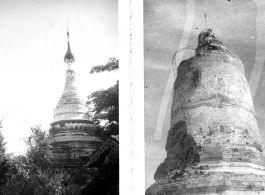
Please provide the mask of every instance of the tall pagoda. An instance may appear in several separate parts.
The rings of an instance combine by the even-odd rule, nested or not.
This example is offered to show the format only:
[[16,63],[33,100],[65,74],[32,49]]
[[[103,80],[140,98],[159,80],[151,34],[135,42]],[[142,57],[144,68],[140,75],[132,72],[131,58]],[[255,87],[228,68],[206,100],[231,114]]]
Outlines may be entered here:
[[67,30],[68,43],[67,44],[68,46],[67,51],[64,57],[64,61],[68,67],[65,74],[66,80],[63,92],[59,101],[54,111],[54,121],[50,125],[49,135],[52,148],[50,149],[53,159],[62,167],[68,168],[76,166],[79,162],[79,158],[90,156],[93,152],[96,149],[103,143],[96,135],[96,128],[92,122],[89,118],[88,109],[78,93],[78,90],[75,83],[75,79],[76,73],[71,67],[75,60],[74,54],[72,53],[71,48],[69,42],[69,31]]

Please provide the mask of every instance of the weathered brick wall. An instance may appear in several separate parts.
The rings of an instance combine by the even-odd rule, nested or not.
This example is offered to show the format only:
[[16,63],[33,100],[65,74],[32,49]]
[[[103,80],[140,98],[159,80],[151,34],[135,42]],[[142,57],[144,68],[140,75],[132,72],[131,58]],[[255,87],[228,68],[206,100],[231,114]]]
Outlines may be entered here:
[[173,170],[204,162],[217,161],[227,161],[250,162],[258,164],[262,164],[265,160],[259,155],[263,150],[256,120],[252,101],[248,84],[245,78],[243,65],[240,60],[223,52],[217,51],[210,51],[202,56],[192,58],[183,62],[179,65],[177,78],[174,87],[175,88],[172,106],[171,124],[171,128],[169,132],[166,147],[167,153],[167,157],[164,163],[159,167],[154,179],[158,179]]
[[167,156],[164,162],[160,164],[154,176],[156,183],[147,190],[146,194],[241,194],[265,194],[265,157],[254,110],[252,99],[246,78],[243,65],[239,58],[230,52],[217,41],[211,42],[215,37],[211,33],[210,46],[206,44],[199,44],[196,56],[180,63],[177,78],[174,85],[174,91],[171,115],[171,128],[169,131],[166,146]]
[[80,121],[76,121],[76,123],[68,123],[65,121],[52,126],[49,131],[49,136],[52,148],[51,147],[51,152],[54,159],[78,159],[79,157],[90,156],[93,152],[96,149],[102,144],[102,140],[99,139],[95,134],[97,130],[93,125],[86,123],[77,123]]
[[215,171],[211,171],[206,165],[201,167],[195,167],[187,169],[181,173],[182,172],[177,171],[173,172],[165,178],[158,181],[149,188],[146,192],[147,195],[183,195],[181,194],[190,195],[204,195],[208,194],[215,195],[219,194],[226,195],[251,195],[264,194],[265,176],[261,174],[249,173],[249,174],[237,172],[227,171],[226,172],[222,171],[217,172]]

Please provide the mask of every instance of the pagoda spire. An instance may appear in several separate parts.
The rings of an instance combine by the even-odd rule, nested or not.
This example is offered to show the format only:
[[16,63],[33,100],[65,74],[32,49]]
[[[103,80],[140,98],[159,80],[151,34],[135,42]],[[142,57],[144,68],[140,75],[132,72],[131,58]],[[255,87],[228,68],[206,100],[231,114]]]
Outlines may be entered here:
[[54,111],[54,120],[51,124],[49,131],[49,134],[51,149],[50,149],[52,157],[57,162],[54,166],[61,169],[61,170],[74,168],[79,165],[80,161],[79,158],[86,158],[90,156],[102,143],[101,139],[96,136],[96,128],[90,120],[89,111],[85,103],[79,94],[76,86],[75,79],[75,71],[71,67],[72,63],[74,63],[75,59],[70,47],[69,40],[68,21],[67,23],[67,30],[68,46],[67,51],[64,57],[64,62],[69,66],[65,73],[66,79],[65,86],[63,92],[57,105]]
[[68,18],[67,20],[67,32],[68,44],[67,42],[68,46],[67,51],[64,57],[64,62],[68,65],[68,69],[70,68],[71,64],[75,62],[75,58],[73,52],[72,54],[71,49],[69,41],[69,36],[70,38],[68,27]]

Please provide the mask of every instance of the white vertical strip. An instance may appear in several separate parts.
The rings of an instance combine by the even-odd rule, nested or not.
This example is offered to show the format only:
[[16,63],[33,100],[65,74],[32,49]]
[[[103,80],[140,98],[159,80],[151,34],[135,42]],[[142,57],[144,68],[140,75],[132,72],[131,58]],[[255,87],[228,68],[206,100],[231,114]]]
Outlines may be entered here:
[[133,93],[133,136],[132,134],[133,142],[133,170],[134,168],[133,177],[133,190],[132,194],[137,195],[144,194],[145,190],[145,186],[144,151],[144,92],[144,69],[143,46],[144,48],[143,41],[143,1],[132,1],[133,26],[132,29],[133,42],[132,47],[133,50],[132,63],[131,71],[132,69]]
[[130,15],[130,10],[129,8],[130,0],[120,0],[119,3],[119,20],[118,24],[119,32],[119,45],[118,43],[119,51],[119,97],[119,118],[120,124],[119,122],[120,131],[119,135],[120,135],[119,143],[120,177],[120,195],[127,194],[132,194],[131,188],[133,184],[131,179],[131,170],[132,166],[131,159],[131,134],[132,130],[131,117],[131,111],[130,104],[131,100],[130,91],[130,84],[131,82],[129,78],[130,74],[129,72],[130,54],[130,25],[129,21]]
[[[162,134],[163,126],[167,108],[168,106],[173,87],[174,81],[174,74],[173,69],[172,69],[168,79],[166,87],[163,95],[162,100],[160,107],[159,114],[158,118],[155,132],[154,137],[156,140],[160,140],[162,138]],[[187,4],[187,11],[186,9],[187,15],[185,25],[182,36],[179,43],[178,49],[184,48],[187,47],[187,46],[192,29],[192,28],[194,21],[194,0],[190,0]],[[184,52],[178,52],[176,55],[176,64],[179,64],[183,58]]]
[[256,94],[260,79],[264,64],[264,60],[265,52],[262,40],[264,37],[264,28],[260,28],[264,25],[264,18],[265,4],[264,0],[253,0],[253,1],[257,6],[256,26],[256,32],[257,36],[256,41],[256,54],[255,61],[251,75],[249,81],[249,85],[251,92],[253,101]]

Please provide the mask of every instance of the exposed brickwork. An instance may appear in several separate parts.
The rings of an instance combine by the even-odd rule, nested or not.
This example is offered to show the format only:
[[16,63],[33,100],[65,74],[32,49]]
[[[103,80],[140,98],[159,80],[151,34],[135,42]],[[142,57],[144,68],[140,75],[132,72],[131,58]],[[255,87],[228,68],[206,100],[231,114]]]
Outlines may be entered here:
[[179,63],[177,78],[174,84],[174,91],[171,115],[171,128],[169,131],[166,146],[167,156],[164,162],[160,164],[154,176],[156,183],[147,190],[146,194],[171,194],[239,194],[265,194],[265,157],[254,110],[252,99],[242,63],[238,57],[230,52],[214,37],[213,33],[206,30],[199,35],[199,44],[194,57]]

